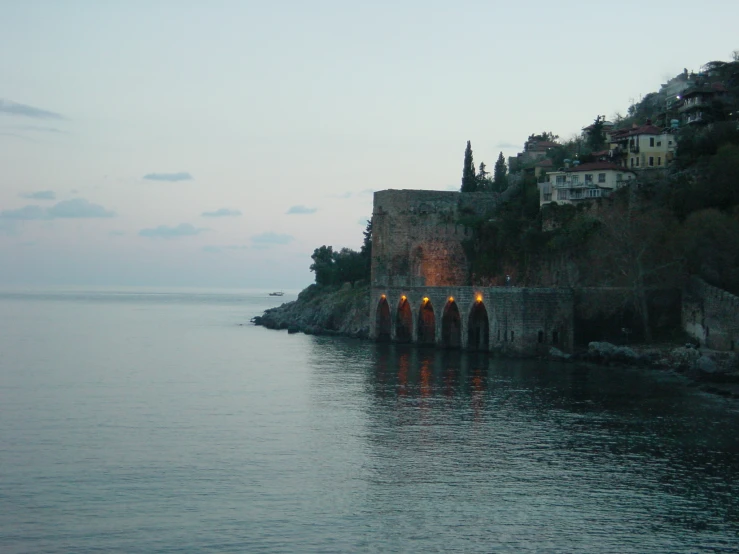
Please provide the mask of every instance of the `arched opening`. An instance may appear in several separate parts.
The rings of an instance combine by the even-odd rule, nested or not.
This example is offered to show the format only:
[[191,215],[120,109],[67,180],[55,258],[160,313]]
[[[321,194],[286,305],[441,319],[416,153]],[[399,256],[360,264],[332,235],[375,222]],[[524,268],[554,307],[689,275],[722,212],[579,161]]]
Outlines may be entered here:
[[384,295],[383,295],[378,305],[376,315],[376,321],[377,341],[389,341],[391,337],[391,321],[389,305]]
[[482,302],[478,301],[474,305],[470,313],[468,325],[468,348],[472,350],[479,350],[483,351],[488,349],[489,341],[489,326],[487,310]]
[[450,299],[445,307],[442,319],[442,345],[447,348],[459,348],[461,345],[461,318],[459,310],[455,301]]
[[410,342],[412,338],[412,314],[410,304],[405,296],[402,296],[396,314],[396,340],[399,342]]
[[432,304],[428,299],[424,299],[419,311],[418,322],[418,344],[425,345],[435,345],[435,316]]

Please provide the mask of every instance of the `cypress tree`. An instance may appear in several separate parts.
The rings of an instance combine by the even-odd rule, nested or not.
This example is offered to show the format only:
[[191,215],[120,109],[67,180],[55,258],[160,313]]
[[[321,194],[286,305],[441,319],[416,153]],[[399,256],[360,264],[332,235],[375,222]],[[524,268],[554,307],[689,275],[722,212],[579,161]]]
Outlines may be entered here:
[[496,190],[500,192],[507,188],[507,168],[505,160],[501,151],[495,164],[494,169],[493,179]]
[[465,151],[462,181],[461,192],[475,192],[477,189],[477,183],[476,172],[474,167],[471,143],[468,139]]

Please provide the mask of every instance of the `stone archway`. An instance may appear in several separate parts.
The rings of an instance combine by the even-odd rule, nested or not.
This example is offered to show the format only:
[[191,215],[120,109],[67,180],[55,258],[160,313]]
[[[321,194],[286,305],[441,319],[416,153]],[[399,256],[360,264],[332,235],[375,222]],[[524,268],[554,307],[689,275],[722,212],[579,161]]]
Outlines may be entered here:
[[461,316],[456,302],[451,298],[445,307],[442,319],[442,346],[446,348],[461,348]]
[[391,337],[391,319],[389,306],[384,294],[378,304],[376,312],[376,337],[378,341],[389,341]]
[[435,314],[432,304],[426,297],[422,302],[419,312],[417,325],[418,329],[418,344],[423,345],[435,345]]
[[486,351],[489,347],[489,323],[488,314],[484,304],[480,299],[473,306],[469,316],[468,327],[468,348],[471,350]]
[[405,296],[402,296],[396,312],[396,341],[404,343],[412,340],[413,327],[412,314],[410,304]]

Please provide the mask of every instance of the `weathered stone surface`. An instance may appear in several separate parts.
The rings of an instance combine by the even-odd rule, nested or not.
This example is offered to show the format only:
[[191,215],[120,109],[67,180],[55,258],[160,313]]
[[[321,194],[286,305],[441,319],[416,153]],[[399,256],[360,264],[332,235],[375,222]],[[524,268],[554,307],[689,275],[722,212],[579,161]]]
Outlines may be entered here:
[[552,346],[549,351],[549,358],[554,360],[563,361],[568,361],[571,359],[571,355],[564,352]]
[[682,322],[684,330],[698,341],[701,346],[714,350],[727,351],[736,351],[739,347],[739,298],[723,290],[708,284],[697,277],[693,277],[688,284],[682,305]]
[[714,360],[708,356],[704,355],[697,359],[696,364],[696,368],[700,373],[712,375],[718,372],[718,367]]
[[383,190],[374,194],[373,229],[372,283],[376,286],[455,286],[467,284],[469,280],[467,259],[462,242],[470,237],[469,230],[458,222],[465,216],[482,216],[499,204],[498,193],[467,193],[421,190]]

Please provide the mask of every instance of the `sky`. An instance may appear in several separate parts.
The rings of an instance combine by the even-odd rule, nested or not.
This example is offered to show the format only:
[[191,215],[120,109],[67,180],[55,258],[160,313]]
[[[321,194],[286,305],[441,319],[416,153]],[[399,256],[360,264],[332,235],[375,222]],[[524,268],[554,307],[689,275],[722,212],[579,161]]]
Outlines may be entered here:
[[321,244],[359,249],[366,220],[371,217],[373,192],[390,188],[456,190],[460,187],[465,141],[472,142],[475,164],[494,165],[499,152],[513,156],[532,132],[551,131],[567,139],[602,113],[610,118],[685,68],[697,71],[708,60],[728,60],[738,47],[739,2],[704,0],[699,14],[711,14],[709,25],[694,19],[695,5],[687,2],[529,2],[402,0],[369,2],[325,1],[51,0],[0,0],[0,261],[0,285],[100,285],[183,286],[299,289],[313,282],[310,254]]

